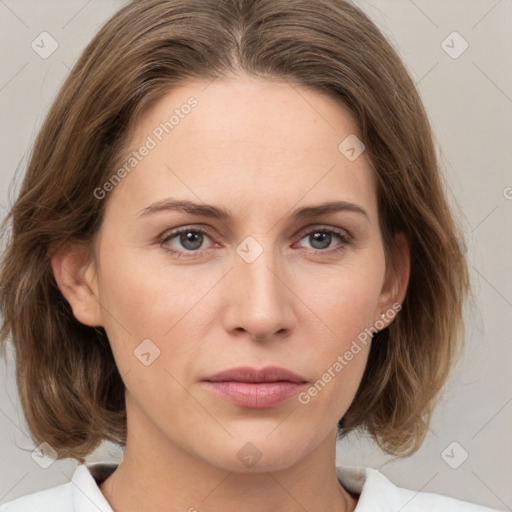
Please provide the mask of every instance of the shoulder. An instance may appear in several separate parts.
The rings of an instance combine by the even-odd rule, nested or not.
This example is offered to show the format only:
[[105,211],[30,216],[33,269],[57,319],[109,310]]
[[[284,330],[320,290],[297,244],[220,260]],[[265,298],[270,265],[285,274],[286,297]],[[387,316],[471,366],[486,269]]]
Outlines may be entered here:
[[29,494],[0,505],[0,512],[68,512],[72,510],[80,510],[80,512],[112,512],[112,509],[99,489],[98,482],[105,478],[117,466],[110,464],[97,463],[89,465],[80,465],[76,468],[71,480],[66,483],[47,489]]
[[398,487],[392,483],[389,479],[377,470],[372,468],[366,468],[355,466],[337,467],[337,474],[339,482],[349,491],[360,495],[358,504],[354,512],[387,511],[403,510],[403,512],[430,512],[434,510],[442,510],[448,512],[498,512],[498,510],[433,493],[413,491],[409,489]]

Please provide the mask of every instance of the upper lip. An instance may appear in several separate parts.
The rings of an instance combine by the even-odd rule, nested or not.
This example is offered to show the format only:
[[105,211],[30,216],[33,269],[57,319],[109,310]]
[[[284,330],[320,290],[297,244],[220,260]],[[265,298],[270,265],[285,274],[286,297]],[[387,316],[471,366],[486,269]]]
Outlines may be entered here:
[[275,366],[269,366],[261,369],[257,369],[249,367],[239,367],[226,370],[220,372],[206,377],[202,380],[214,382],[229,381],[233,381],[253,383],[260,383],[282,381],[287,381],[301,383],[308,382],[303,377],[289,370]]

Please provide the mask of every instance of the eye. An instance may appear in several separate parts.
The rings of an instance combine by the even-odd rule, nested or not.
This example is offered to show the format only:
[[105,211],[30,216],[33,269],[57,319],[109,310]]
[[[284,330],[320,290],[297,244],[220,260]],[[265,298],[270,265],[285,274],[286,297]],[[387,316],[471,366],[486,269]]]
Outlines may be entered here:
[[[166,234],[161,240],[160,244],[164,250],[178,257],[192,258],[201,256],[202,252],[209,249],[204,247],[207,239],[213,240],[208,230],[201,228],[182,227]],[[311,245],[310,247],[315,255],[326,254],[343,250],[351,241],[350,235],[344,231],[333,228],[318,227],[304,232],[300,236],[299,241],[307,239]],[[332,246],[332,243],[338,241],[337,245]]]
[[[193,257],[195,253],[200,253],[204,248],[202,247],[206,238],[212,239],[211,238],[206,230],[197,228],[181,228],[170,233],[161,240],[162,247],[167,251],[179,257],[183,255],[187,257]],[[176,248],[175,243],[180,245]],[[171,242],[175,240],[173,245]],[[186,253],[192,253],[190,255]]]
[[[315,228],[301,234],[300,240],[307,239],[310,244],[312,249],[314,249],[314,254],[327,253],[342,250],[350,243],[350,237],[346,232],[332,228]],[[338,245],[332,247],[331,243],[338,241]]]

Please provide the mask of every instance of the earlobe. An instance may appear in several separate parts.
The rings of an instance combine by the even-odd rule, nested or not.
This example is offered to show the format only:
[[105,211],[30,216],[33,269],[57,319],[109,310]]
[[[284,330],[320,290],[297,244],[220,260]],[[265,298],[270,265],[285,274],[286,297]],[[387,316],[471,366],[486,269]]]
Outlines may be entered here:
[[99,302],[95,271],[92,262],[88,261],[86,252],[83,248],[75,246],[69,246],[61,249],[51,257],[51,264],[54,276],[61,292],[72,308],[73,314],[77,320],[86,325],[93,326],[102,326],[101,308]]

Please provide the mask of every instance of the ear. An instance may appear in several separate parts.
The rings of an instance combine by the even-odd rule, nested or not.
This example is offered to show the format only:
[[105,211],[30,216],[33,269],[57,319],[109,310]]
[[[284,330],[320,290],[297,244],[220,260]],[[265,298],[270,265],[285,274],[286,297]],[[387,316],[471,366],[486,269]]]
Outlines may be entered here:
[[[390,261],[386,270],[385,281],[382,288],[375,320],[376,323],[378,320],[385,323],[385,328],[390,324],[397,311],[397,305],[401,305],[404,300],[409,282],[410,272],[410,250],[408,241],[404,233],[399,233],[395,234],[396,251],[393,256],[394,260],[394,265]],[[385,313],[390,310],[395,314],[381,318],[380,314]]]
[[77,320],[86,325],[93,326],[102,326],[102,320],[101,309],[99,301],[95,266],[88,256],[87,251],[84,247],[74,245],[60,248],[51,258],[51,265],[56,281],[61,292],[72,308],[73,314]]

